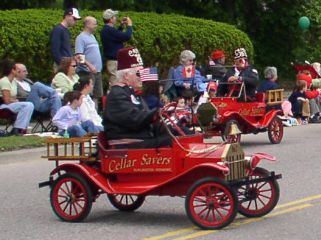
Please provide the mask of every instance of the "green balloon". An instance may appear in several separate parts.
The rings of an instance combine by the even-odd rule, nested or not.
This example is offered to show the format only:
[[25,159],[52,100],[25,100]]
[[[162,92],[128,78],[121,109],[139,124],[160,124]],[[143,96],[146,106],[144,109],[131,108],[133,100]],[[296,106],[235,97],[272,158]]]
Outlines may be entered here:
[[308,17],[304,16],[300,18],[298,22],[299,26],[302,30],[304,30],[308,29],[310,25],[310,21]]

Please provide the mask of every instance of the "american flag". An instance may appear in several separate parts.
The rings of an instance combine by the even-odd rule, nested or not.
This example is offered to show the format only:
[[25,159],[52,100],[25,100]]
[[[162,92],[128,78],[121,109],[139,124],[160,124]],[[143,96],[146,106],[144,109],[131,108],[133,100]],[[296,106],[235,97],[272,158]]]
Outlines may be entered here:
[[141,70],[140,71],[140,75],[141,81],[156,81],[158,80],[158,76],[157,69],[156,67],[151,67],[153,68],[145,68]]

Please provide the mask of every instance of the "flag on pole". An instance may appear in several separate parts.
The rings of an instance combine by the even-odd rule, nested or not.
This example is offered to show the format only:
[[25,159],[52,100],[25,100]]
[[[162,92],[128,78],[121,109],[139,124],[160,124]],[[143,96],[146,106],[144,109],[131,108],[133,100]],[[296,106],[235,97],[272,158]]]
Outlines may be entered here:
[[183,78],[191,78],[195,76],[195,66],[193,65],[189,65],[191,66],[187,66],[183,68]]
[[153,68],[145,68],[141,70],[140,71],[140,75],[141,81],[156,81],[158,80],[158,76],[157,69],[156,67],[151,67]]

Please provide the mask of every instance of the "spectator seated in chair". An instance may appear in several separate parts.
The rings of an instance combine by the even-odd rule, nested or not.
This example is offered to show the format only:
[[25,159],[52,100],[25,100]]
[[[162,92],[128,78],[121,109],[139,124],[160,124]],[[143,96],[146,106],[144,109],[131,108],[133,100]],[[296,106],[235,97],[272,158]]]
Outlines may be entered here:
[[34,83],[29,79],[26,78],[28,73],[27,69],[25,65],[17,62],[16,66],[17,76],[16,74],[17,88],[17,97],[26,99],[27,102],[32,102],[34,106],[35,111],[42,113],[49,113],[50,111],[50,116],[53,117],[62,105],[61,100],[57,93],[54,89],[39,82]]
[[195,95],[199,95],[206,90],[206,80],[195,67],[195,55],[192,51],[188,50],[183,50],[180,55],[180,61],[181,65],[178,66],[174,71],[174,83],[178,91],[178,95],[187,98],[191,98],[195,96]]
[[157,113],[157,108],[150,110],[142,97],[135,94],[135,90],[141,89],[142,85],[140,77],[140,71],[143,65],[143,61],[137,48],[125,48],[118,51],[117,58],[118,62],[117,79],[116,83],[111,88],[107,98],[106,106],[103,117],[103,121],[105,136],[109,143],[117,141],[121,144],[116,145],[117,148],[153,148],[167,146],[171,145],[171,139],[166,131],[162,132],[159,131],[160,128],[153,125],[151,123],[155,122],[155,117]]
[[10,60],[3,61],[3,76],[0,80],[0,98],[2,98],[3,104],[0,105],[0,109],[8,109],[13,112],[17,114],[17,115],[11,134],[17,135],[25,133],[27,128],[29,125],[34,109],[34,105],[30,102],[21,101],[21,103],[17,98],[17,83],[15,79],[16,75],[17,77],[16,63]]
[[64,94],[69,91],[73,91],[73,85],[79,80],[79,76],[76,73],[76,66],[77,68],[76,60],[72,57],[63,57],[60,63],[57,74],[56,74],[52,80],[52,87],[60,90],[62,94]]
[[302,72],[297,75],[297,83],[301,81],[305,81],[306,83],[306,88],[304,91],[305,98],[308,99],[309,103],[310,112],[309,121],[311,123],[321,123],[321,118],[320,120],[321,112],[321,108],[319,96],[319,91],[314,87],[312,83],[313,81],[311,74],[308,72]]
[[292,103],[292,108],[293,116],[298,120],[299,124],[306,124],[308,123],[308,119],[310,115],[309,101],[306,97],[305,92],[307,88],[307,84],[306,81],[301,80],[296,82],[296,85],[293,91],[288,100]]
[[[248,59],[246,51],[244,48],[239,48],[235,50],[234,59],[234,64],[235,62],[234,68],[229,69],[226,73],[223,79],[219,84],[218,89],[217,96],[225,96],[229,93],[230,89],[233,85],[225,84],[227,83],[240,83],[244,82],[245,86],[247,101],[249,100],[251,101],[255,99],[256,88],[259,79],[257,70],[250,65]],[[239,86],[237,85],[235,84],[235,86]]]

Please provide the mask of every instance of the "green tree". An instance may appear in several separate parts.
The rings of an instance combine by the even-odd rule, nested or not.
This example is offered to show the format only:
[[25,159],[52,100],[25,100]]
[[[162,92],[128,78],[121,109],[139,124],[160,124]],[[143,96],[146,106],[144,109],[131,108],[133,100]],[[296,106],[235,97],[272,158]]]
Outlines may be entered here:
[[[0,9],[18,9],[37,8],[46,8],[55,6],[56,3],[60,1],[54,0],[48,0],[44,1],[40,0],[1,0],[0,5]],[[64,0],[60,0],[62,1]]]
[[[84,0],[49,0],[45,1],[37,0],[2,0],[0,4],[0,9],[25,8],[48,8],[53,7],[62,9],[68,7],[75,6],[82,10],[86,9],[103,11],[104,9],[111,8],[123,11],[170,13],[174,13],[197,18],[202,18],[232,24],[248,34],[253,42],[256,55],[251,59],[261,71],[265,65],[274,65],[279,68],[280,72],[282,78],[292,78],[295,73],[289,62],[302,61],[306,59],[312,61],[320,61],[321,49],[318,44],[321,40],[321,1],[309,0],[285,0],[281,1],[271,0],[167,0],[160,1],[152,0],[94,0],[90,1]],[[298,28],[298,18],[304,15],[308,16],[311,21],[311,27],[306,32]]]

